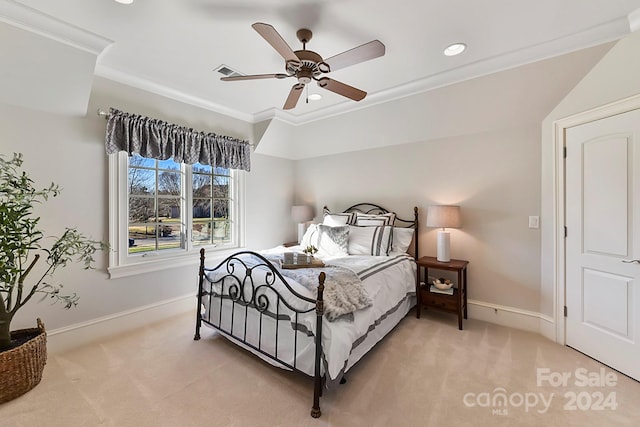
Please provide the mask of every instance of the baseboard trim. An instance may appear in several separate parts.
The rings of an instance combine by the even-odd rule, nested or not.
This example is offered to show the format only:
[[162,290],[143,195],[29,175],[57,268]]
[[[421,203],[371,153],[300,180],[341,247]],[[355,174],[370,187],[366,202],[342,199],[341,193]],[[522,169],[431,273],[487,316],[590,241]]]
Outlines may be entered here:
[[[101,340],[180,314],[194,310],[195,306],[195,294],[189,294],[148,305],[56,329],[48,331],[47,348],[50,354],[60,353],[84,345]],[[555,321],[550,317],[539,313],[491,303],[468,299],[468,317],[475,319],[537,333],[551,340],[556,342],[556,334]]]
[[47,351],[52,354],[59,353],[84,345],[111,337],[167,318],[172,316],[194,310],[196,305],[195,294],[190,294],[184,296],[173,298],[144,306],[60,328],[47,331]]
[[537,312],[519,309],[512,307],[468,299],[468,317],[518,329],[524,330],[540,334],[554,341],[555,341],[555,321],[550,317]]

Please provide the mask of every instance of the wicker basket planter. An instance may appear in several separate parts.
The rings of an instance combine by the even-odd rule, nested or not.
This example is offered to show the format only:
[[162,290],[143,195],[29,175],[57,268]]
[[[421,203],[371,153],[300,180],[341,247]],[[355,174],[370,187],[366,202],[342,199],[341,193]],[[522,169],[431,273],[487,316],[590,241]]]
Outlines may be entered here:
[[44,325],[40,319],[37,319],[37,328],[24,329],[11,332],[13,338],[34,336],[18,347],[0,353],[0,403],[3,403],[22,395],[32,389],[40,382],[47,357],[46,346],[46,333]]

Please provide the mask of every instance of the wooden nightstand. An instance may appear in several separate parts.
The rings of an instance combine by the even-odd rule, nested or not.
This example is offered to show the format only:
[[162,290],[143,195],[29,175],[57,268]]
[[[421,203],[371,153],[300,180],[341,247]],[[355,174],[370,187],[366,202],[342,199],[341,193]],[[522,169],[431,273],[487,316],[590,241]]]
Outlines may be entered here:
[[[416,282],[416,288],[417,302],[416,315],[419,319],[422,307],[430,307],[457,314],[459,330],[463,329],[462,317],[467,318],[467,271],[468,261],[451,259],[449,262],[440,262],[434,257],[422,257],[417,260],[418,272]],[[428,282],[429,273],[429,269],[457,271],[457,288],[454,289],[453,295],[430,292],[430,283],[427,283],[423,286],[420,285],[421,269],[424,269],[424,274],[425,282]]]

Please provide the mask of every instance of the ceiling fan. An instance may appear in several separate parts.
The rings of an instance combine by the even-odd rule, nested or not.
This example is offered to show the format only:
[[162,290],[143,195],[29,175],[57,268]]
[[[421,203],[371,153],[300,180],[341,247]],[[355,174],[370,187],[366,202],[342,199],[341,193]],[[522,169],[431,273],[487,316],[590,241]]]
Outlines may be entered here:
[[366,92],[338,81],[322,75],[352,65],[385,55],[385,45],[378,40],[374,40],[331,57],[325,60],[317,53],[306,49],[306,45],[312,37],[312,31],[305,29],[298,30],[296,34],[303,46],[302,49],[294,52],[273,26],[265,23],[255,23],[251,26],[285,59],[285,73],[221,77],[221,81],[229,81],[248,80],[273,78],[280,79],[294,77],[298,80],[292,87],[283,107],[284,110],[294,109],[305,86],[313,80],[317,81],[318,86],[358,102],[366,97]]

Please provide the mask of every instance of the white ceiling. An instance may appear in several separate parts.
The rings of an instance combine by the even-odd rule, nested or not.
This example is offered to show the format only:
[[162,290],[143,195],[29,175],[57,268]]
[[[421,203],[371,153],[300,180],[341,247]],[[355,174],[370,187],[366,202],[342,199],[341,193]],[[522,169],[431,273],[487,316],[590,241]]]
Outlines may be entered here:
[[[95,74],[251,121],[259,121],[276,115],[293,123],[300,123],[427,90],[618,39],[638,27],[640,0],[290,0],[135,0],[132,5],[123,5],[111,0],[21,0],[15,1],[114,42],[98,56]],[[244,74],[284,73],[284,60],[251,26],[255,21],[272,24],[295,51],[302,47],[295,34],[299,28],[311,28],[314,37],[306,46],[326,58],[375,39],[386,44],[386,54],[382,57],[330,73],[330,77],[369,92],[367,98],[357,103],[310,84],[309,93],[321,92],[323,99],[306,103],[303,96],[295,109],[283,112],[281,108],[295,79],[222,82],[215,68],[224,64]],[[458,57],[445,57],[441,51],[452,42],[465,42],[468,50]]]

